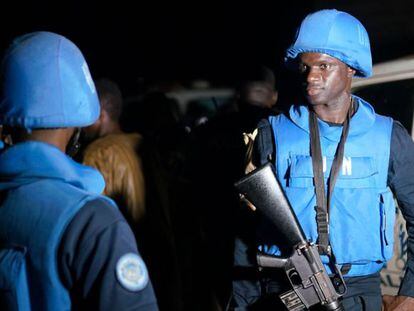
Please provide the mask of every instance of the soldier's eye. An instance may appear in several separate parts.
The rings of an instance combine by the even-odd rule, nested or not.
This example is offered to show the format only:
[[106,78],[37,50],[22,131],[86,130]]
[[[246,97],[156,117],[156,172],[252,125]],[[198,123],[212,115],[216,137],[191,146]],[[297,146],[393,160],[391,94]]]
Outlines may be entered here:
[[321,68],[319,69],[325,70],[329,69],[331,67],[330,64],[324,63],[319,66]]

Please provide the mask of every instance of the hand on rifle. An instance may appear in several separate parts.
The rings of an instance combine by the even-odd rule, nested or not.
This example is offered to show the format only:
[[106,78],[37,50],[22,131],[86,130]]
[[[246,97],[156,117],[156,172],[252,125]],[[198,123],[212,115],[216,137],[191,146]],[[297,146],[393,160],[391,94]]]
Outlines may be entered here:
[[382,306],[382,311],[407,311],[414,310],[414,297],[400,296],[383,295]]

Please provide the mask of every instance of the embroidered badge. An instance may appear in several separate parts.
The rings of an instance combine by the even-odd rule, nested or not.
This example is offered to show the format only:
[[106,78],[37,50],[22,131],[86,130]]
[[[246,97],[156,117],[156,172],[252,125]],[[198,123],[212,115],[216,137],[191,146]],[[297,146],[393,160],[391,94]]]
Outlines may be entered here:
[[116,265],[116,275],[119,282],[125,289],[132,291],[138,291],[144,288],[148,283],[149,279],[147,270],[145,264],[141,258],[137,254],[133,253],[127,253],[121,257],[118,261]]

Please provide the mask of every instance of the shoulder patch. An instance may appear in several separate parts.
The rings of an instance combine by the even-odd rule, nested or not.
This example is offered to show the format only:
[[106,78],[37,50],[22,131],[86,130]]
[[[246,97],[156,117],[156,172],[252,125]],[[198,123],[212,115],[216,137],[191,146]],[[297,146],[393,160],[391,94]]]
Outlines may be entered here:
[[149,278],[147,269],[144,262],[141,257],[137,254],[133,253],[128,253],[120,257],[116,265],[116,274],[118,282],[126,289],[130,291],[137,291],[141,290],[148,284]]

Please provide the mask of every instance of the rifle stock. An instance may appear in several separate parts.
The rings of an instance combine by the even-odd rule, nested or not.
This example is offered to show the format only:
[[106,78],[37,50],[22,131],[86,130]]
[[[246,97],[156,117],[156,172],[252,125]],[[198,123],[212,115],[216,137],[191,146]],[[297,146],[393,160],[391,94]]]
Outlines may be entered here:
[[[292,251],[290,257],[281,257],[259,254],[257,258],[259,267],[278,268],[283,268],[291,284],[293,289],[281,295],[280,298],[287,308],[294,311],[303,310],[319,303],[327,310],[343,310],[340,299],[347,289],[342,276],[337,269],[335,279],[337,284],[335,288],[322,263],[318,251],[317,246],[308,242],[295,214],[280,185],[273,170],[273,166],[269,163],[247,175],[234,184],[237,190],[247,198],[271,223],[274,227],[276,232],[287,242]],[[338,292],[340,287],[342,291]]]

